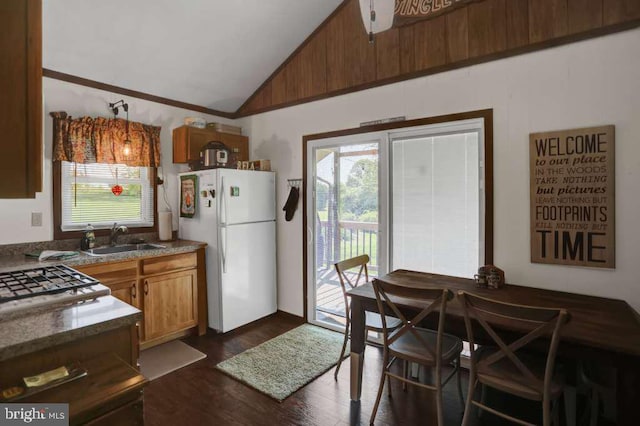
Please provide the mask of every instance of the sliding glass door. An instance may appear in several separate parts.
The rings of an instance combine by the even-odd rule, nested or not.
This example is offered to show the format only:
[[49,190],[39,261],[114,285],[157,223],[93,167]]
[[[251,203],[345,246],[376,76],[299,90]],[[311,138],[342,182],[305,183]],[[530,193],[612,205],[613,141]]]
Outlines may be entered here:
[[362,254],[368,254],[370,258],[368,270],[370,278],[381,273],[383,254],[380,249],[385,245],[380,239],[380,140],[371,136],[363,138],[336,139],[311,142],[308,147],[308,153],[311,186],[307,192],[308,214],[307,218],[310,247],[308,261],[309,320],[342,329],[344,325],[345,308],[343,294],[334,266],[336,262]]
[[370,278],[398,269],[404,269],[471,278],[485,261],[485,203],[484,118],[461,120],[387,131],[307,141],[307,186],[306,190],[307,220],[307,311],[309,321],[341,329],[344,324],[344,298],[334,267],[336,262],[362,254],[370,255]]

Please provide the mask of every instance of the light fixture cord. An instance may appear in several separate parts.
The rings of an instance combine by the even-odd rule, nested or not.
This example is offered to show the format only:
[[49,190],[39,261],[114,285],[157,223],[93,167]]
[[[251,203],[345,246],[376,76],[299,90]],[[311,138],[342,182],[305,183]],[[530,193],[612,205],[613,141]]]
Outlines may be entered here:
[[373,23],[376,19],[376,14],[374,8],[374,0],[370,0],[370,24],[369,39],[369,43],[373,44],[374,42]]
[[77,207],[77,162],[74,162],[74,207]]
[[126,114],[126,139],[129,140],[129,122],[128,113],[128,109],[127,107]]

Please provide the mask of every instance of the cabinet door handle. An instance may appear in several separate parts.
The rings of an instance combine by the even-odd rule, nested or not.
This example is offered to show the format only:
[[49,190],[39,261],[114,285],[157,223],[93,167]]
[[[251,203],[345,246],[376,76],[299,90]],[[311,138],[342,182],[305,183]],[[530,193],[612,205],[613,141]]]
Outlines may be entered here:
[[146,279],[144,282],[144,294],[147,295],[148,295],[148,282]]
[[137,295],[136,285],[135,281],[131,286],[131,295],[132,299],[135,299]]

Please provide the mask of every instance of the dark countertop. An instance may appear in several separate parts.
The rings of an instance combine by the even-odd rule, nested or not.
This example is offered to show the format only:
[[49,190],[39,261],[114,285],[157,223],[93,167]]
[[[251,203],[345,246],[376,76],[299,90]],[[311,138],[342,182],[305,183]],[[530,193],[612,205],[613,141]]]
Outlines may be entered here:
[[47,348],[133,324],[142,319],[141,311],[111,296],[104,296],[87,302],[76,304],[56,307],[42,311],[32,312],[27,312],[22,315],[0,321],[0,361]]
[[54,260],[41,262],[36,259],[27,257],[23,255],[16,255],[0,256],[0,272],[6,272],[14,270],[24,269],[50,265],[63,264],[72,267],[76,266],[134,259],[149,257],[165,256],[168,255],[193,251],[199,248],[206,246],[206,243],[184,240],[153,242],[155,244],[166,246],[166,248],[147,250],[135,251],[98,256],[91,256],[81,252],[78,256],[72,258],[61,260]]

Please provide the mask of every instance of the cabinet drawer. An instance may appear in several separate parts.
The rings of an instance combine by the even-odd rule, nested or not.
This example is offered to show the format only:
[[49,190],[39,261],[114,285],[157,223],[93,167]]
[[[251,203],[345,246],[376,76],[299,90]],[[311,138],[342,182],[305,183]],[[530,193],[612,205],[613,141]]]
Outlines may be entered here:
[[138,262],[134,260],[134,261],[119,262],[113,263],[106,263],[91,265],[84,265],[75,267],[73,268],[98,280],[103,284],[108,285],[114,283],[125,281],[134,280],[137,278],[137,266]]
[[140,372],[111,352],[106,352],[98,357],[81,361],[81,365],[87,372],[87,376],[78,380],[74,380],[26,397],[23,401],[29,403],[37,402],[46,404],[63,401],[69,404],[69,425],[81,424],[110,425],[141,424],[143,411],[142,400],[142,392],[148,381]]
[[175,255],[146,259],[142,260],[142,275],[151,275],[153,274],[169,272],[173,270],[195,268],[197,264],[197,257],[196,253],[184,253]]

